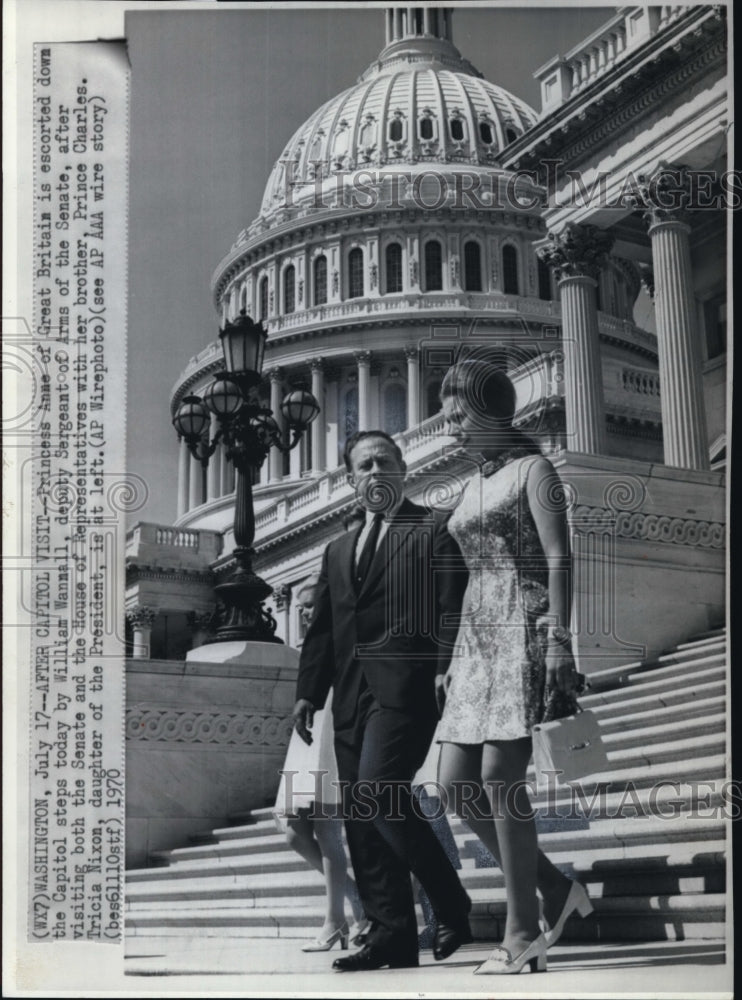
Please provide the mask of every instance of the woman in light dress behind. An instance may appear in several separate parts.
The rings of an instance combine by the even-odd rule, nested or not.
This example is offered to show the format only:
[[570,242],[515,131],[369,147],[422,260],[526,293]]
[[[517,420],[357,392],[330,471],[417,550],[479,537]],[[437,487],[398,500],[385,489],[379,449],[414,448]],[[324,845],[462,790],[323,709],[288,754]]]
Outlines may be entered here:
[[[325,707],[315,713],[312,727],[313,743],[308,747],[294,728],[287,752],[274,810],[279,827],[285,832],[289,846],[325,877],[326,917],[314,940],[303,947],[303,951],[328,951],[337,943],[344,949],[366,931],[368,926],[355,882],[349,872],[342,834],[342,822],[338,814],[339,804],[337,764],[335,760],[330,692]],[[307,625],[314,611],[314,595],[316,578],[310,577],[302,585],[296,595],[303,621]],[[349,902],[353,916],[353,925],[349,928],[345,914],[345,899]]]

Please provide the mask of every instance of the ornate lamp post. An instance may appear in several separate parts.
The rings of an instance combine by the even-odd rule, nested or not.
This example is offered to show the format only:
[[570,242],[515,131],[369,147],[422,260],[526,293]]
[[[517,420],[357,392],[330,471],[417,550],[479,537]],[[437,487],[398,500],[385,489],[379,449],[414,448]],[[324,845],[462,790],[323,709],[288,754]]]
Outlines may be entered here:
[[[215,637],[217,641],[255,641],[282,642],[275,635],[276,621],[262,605],[273,589],[252,570],[253,545],[255,530],[252,488],[252,470],[260,467],[273,446],[286,453],[300,441],[302,434],[319,413],[319,405],[312,394],[302,390],[290,391],[282,401],[281,410],[291,432],[291,441],[285,441],[271,410],[260,405],[257,395],[267,334],[261,323],[254,323],[244,310],[234,323],[227,323],[220,333],[225,366],[202,396],[189,395],[183,399],[172,421],[180,438],[184,438],[191,453],[205,469],[219,442],[224,442],[227,459],[233,463],[236,471],[236,497],[234,517],[235,558],[237,566],[230,579],[215,588],[227,611]],[[212,413],[217,417],[218,429],[212,441],[205,437]]]

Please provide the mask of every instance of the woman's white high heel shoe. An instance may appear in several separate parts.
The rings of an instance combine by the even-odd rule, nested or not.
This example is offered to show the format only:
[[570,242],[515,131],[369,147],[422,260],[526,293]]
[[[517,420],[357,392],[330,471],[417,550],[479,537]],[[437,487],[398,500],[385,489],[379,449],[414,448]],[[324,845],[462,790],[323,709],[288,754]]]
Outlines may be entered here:
[[507,949],[500,947],[495,948],[487,960],[475,970],[475,974],[490,974],[495,975],[520,973],[527,963],[531,972],[545,972],[547,968],[547,944],[543,933],[514,958]]
[[324,939],[318,938],[306,946],[302,947],[302,952],[312,952],[329,951],[338,940],[342,950],[347,950],[349,932],[347,924],[337,929]]
[[573,881],[562,911],[554,927],[545,931],[544,936],[548,947],[554,945],[562,934],[568,918],[575,910],[584,918],[590,914],[594,908],[586,890],[579,882]]

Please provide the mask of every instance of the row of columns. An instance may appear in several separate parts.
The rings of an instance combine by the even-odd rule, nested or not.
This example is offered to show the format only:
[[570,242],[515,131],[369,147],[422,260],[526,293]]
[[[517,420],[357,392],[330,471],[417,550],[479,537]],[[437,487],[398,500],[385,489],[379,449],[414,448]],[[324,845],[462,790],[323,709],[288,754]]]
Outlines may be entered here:
[[[126,620],[131,630],[132,640],[130,656],[134,659],[148,659],[151,655],[151,639],[152,631],[160,609],[146,605],[137,605],[126,610]],[[213,634],[214,628],[214,609],[207,611],[193,611],[187,612],[186,619],[192,642],[194,647],[208,641]]]
[[[181,517],[188,511],[206,502],[231,493],[235,490],[235,477],[234,468],[227,458],[225,449],[221,444],[211,457],[207,466],[205,483],[203,465],[190,452],[184,439],[181,439],[179,446],[178,484],[177,495],[177,516]],[[216,418],[212,417],[211,436],[216,432],[213,424]]]
[[424,36],[441,38],[451,40],[449,11],[445,8],[417,7],[408,7],[404,8],[386,8],[385,15],[386,45],[409,37],[419,35],[416,24],[416,11],[421,11],[422,32]]
[[[190,452],[184,440],[180,441],[177,504],[178,517],[206,502],[232,493],[235,487],[234,467],[227,459],[223,446],[219,446],[209,460],[205,479],[202,465]],[[327,424],[330,418],[324,405],[326,397],[327,367],[323,358],[311,359],[311,392],[321,404],[320,415],[311,428],[311,452],[309,459],[312,471],[323,472],[328,468],[328,457],[334,469],[334,448],[328,448]],[[358,392],[358,430],[372,429],[371,367],[373,354],[369,351],[359,351],[354,353]],[[420,420],[420,373],[419,350],[411,344],[405,348],[407,375],[407,427],[415,427]],[[281,410],[284,388],[285,371],[278,366],[266,372],[270,386],[270,408],[283,433],[285,429],[285,423]],[[281,481],[284,476],[284,456],[278,449],[272,448],[261,471],[261,484]],[[291,453],[291,477],[296,477],[302,472],[297,465],[300,457],[298,448]],[[211,438],[215,436],[217,429],[216,417],[212,417]]]
[[[695,325],[696,314],[690,261],[690,228],[679,211],[664,206],[677,204],[677,172],[670,173],[665,189],[661,173],[640,186],[641,204],[651,243],[658,347],[665,465],[702,470],[709,469],[709,459],[699,341]],[[565,399],[568,448],[580,452],[598,454],[606,451],[605,411],[598,327],[596,292],[598,275],[613,242],[612,235],[593,226],[572,224],[557,233],[549,233],[548,241],[537,248],[538,255],[556,271],[561,302],[565,376]]]

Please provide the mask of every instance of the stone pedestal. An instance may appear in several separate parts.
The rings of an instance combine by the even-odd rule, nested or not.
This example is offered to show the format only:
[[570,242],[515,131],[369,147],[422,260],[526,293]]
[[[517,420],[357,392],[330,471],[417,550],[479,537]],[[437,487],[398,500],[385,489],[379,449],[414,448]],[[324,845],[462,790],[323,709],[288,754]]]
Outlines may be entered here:
[[572,629],[576,633],[579,668],[586,673],[655,656],[725,620],[725,477],[719,472],[696,472],[627,459],[565,452],[554,462],[567,492],[574,572]]
[[133,660],[127,661],[126,738],[127,867],[143,867],[153,851],[189,845],[189,836],[229,824],[230,816],[273,803],[292,727],[290,718],[294,702],[298,652],[291,647],[272,643],[210,643],[191,651],[185,661]]

